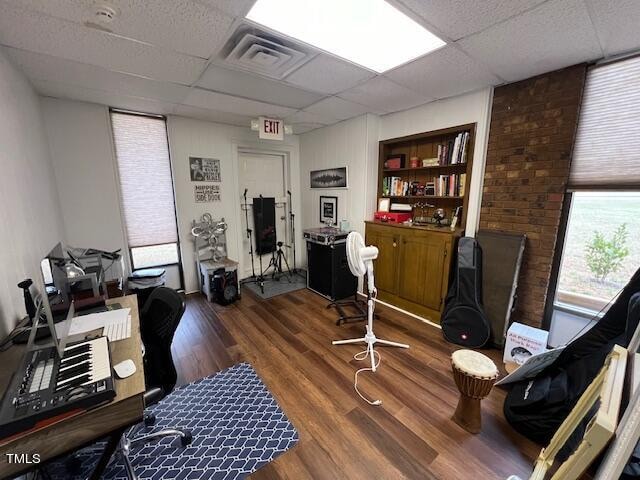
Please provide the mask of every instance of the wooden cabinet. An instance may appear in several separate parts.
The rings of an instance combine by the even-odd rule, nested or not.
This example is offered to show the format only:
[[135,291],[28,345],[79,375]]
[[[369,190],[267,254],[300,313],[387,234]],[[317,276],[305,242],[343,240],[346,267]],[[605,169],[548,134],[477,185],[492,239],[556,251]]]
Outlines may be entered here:
[[424,228],[366,222],[366,244],[376,246],[379,250],[379,256],[375,263],[375,278],[379,299],[415,314],[426,317],[438,323],[447,291],[451,266],[452,248],[456,235],[448,230],[438,231]]

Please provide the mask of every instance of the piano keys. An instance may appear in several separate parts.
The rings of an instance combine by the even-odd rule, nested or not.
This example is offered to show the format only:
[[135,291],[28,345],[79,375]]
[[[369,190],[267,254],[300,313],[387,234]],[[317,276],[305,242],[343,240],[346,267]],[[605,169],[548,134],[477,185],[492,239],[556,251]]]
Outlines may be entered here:
[[0,439],[37,426],[38,422],[75,410],[85,410],[109,401],[115,397],[108,341],[107,336],[67,345],[60,360],[55,347],[47,347],[27,352],[20,369],[14,375],[0,405]]

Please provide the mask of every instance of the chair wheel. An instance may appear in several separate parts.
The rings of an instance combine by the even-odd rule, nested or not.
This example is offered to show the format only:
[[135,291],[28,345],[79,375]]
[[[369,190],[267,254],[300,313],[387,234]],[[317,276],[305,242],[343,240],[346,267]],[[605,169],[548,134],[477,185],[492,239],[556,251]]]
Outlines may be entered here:
[[149,414],[145,414],[143,420],[146,427],[150,427],[154,425],[156,421],[156,417],[155,414],[151,413]]
[[72,453],[65,461],[65,468],[67,472],[71,474],[76,475],[81,472],[82,463],[81,459],[76,455]]
[[188,431],[184,431],[184,436],[181,437],[181,445],[184,447],[190,444],[191,444],[193,438],[191,432],[187,430]]

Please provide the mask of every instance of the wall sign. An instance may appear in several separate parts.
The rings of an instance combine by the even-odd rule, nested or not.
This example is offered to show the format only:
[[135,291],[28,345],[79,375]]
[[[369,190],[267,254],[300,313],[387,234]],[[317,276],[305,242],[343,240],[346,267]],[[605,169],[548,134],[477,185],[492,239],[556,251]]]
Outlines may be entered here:
[[284,132],[285,128],[283,120],[265,117],[259,117],[258,123],[259,123],[259,139],[277,140],[284,141]]
[[205,203],[217,201],[221,201],[220,189],[220,185],[195,185],[194,187],[195,203]]
[[220,160],[218,159],[195,157],[189,157],[191,181],[220,182],[221,178]]

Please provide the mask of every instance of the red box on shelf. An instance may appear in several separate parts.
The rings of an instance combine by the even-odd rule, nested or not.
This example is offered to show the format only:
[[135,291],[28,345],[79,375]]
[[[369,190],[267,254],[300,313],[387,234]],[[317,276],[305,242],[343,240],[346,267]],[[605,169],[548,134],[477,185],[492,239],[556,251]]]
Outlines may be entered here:
[[405,212],[385,212],[379,211],[374,213],[374,220],[383,222],[398,223],[402,223],[412,218],[412,214]]

